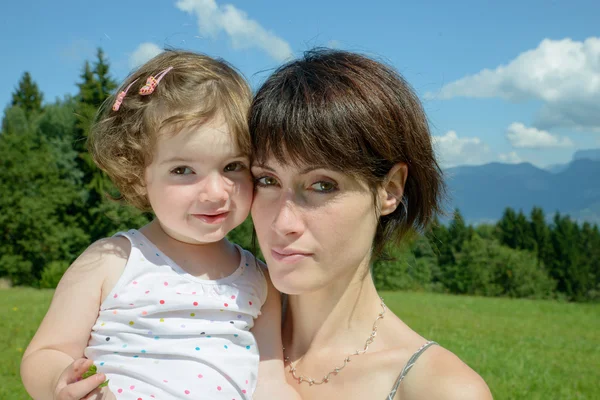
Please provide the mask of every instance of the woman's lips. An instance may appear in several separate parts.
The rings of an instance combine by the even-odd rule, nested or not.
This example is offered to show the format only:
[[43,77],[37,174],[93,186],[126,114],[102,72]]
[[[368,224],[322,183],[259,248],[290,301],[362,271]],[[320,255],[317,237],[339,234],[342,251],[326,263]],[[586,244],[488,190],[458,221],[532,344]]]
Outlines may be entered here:
[[222,222],[226,219],[229,214],[229,212],[221,212],[223,213],[211,214],[193,214],[194,217],[206,223],[211,224],[217,224]]
[[312,253],[308,253],[306,252],[293,250],[283,249],[272,249],[271,252],[273,259],[279,262],[289,263],[293,263],[298,262],[312,256]]

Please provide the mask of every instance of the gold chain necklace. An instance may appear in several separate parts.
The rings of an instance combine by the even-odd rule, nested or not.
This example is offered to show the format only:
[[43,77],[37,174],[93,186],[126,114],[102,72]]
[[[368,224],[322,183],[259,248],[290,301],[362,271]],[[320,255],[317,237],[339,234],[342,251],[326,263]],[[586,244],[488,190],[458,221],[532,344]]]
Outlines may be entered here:
[[[372,344],[377,334],[377,324],[379,320],[383,318],[386,311],[386,306],[384,303],[383,298],[380,297],[381,301],[382,312],[379,313],[373,324],[372,332],[366,341],[363,350],[357,350],[352,354],[348,355],[344,360],[342,365],[335,368],[324,376],[321,381],[316,381],[312,378],[303,375],[297,376],[295,367],[288,357],[284,357],[284,361],[289,364],[289,371],[295,380],[300,384],[305,381],[309,386],[316,385],[320,385],[329,382],[331,375],[336,375],[351,361],[351,357],[363,354],[368,350],[370,344]],[[285,346],[283,349],[285,353]]]

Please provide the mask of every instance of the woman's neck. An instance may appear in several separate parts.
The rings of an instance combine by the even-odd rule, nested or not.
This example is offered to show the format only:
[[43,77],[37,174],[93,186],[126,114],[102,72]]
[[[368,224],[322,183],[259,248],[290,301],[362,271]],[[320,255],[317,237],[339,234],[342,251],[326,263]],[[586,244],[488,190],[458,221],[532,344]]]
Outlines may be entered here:
[[286,349],[285,355],[293,361],[298,360],[310,351],[329,351],[333,354],[340,353],[341,357],[360,349],[364,347],[365,342],[372,330],[374,321],[382,310],[381,302],[374,285],[371,275],[368,271],[368,260],[353,275],[344,277],[340,276],[329,285],[313,292],[289,296],[283,331],[283,338]]

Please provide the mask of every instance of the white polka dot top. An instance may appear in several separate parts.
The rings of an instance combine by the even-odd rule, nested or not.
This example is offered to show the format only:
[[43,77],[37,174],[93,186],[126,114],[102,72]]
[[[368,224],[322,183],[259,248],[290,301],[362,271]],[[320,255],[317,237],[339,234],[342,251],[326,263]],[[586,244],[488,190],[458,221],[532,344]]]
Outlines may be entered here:
[[105,373],[110,381],[109,387],[119,400],[184,399],[251,399],[257,380],[259,356],[255,339],[250,331],[267,297],[267,284],[261,268],[252,254],[237,246],[241,256],[241,263],[237,270],[229,276],[218,280],[201,280],[187,273],[161,252],[138,230],[130,230],[116,235],[128,238],[132,246],[130,255],[123,273],[111,293],[101,305],[98,318],[92,329],[91,338],[84,354],[96,364],[99,372]]

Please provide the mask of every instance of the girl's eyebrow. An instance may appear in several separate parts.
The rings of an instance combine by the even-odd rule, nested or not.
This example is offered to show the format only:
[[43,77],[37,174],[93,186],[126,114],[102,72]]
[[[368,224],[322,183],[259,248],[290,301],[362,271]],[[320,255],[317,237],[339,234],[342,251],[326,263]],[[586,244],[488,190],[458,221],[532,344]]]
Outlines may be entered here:
[[[175,156],[160,162],[161,165],[170,163],[179,162],[185,163],[194,161],[193,159],[179,156]],[[246,158],[249,156],[246,154],[242,153],[238,153],[238,154],[228,157],[229,158],[233,159],[242,158]]]

